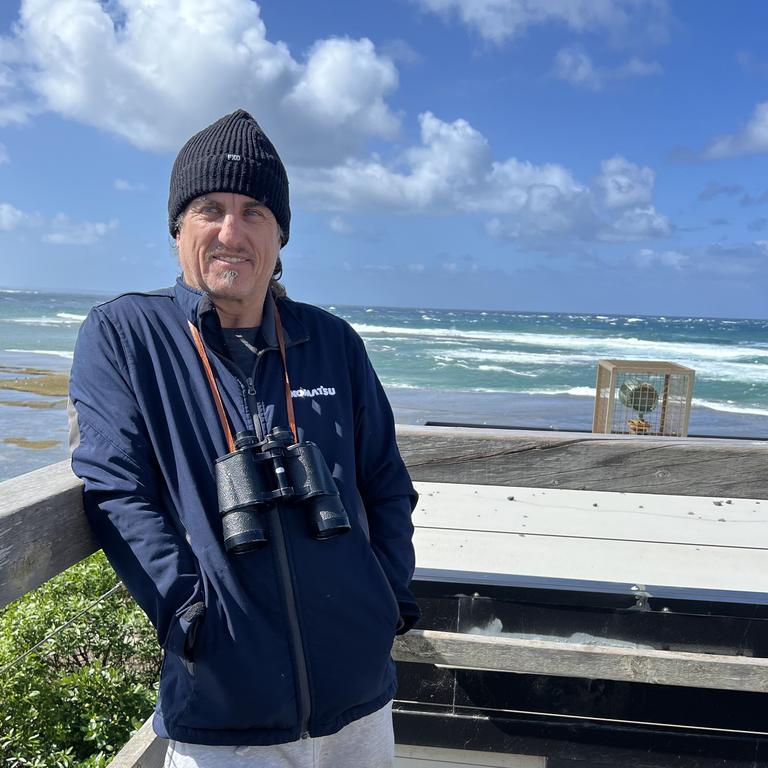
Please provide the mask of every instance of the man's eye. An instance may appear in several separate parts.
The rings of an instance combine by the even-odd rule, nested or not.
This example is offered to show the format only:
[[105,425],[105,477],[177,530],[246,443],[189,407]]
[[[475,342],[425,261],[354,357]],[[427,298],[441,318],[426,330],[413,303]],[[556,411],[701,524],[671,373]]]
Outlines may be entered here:
[[250,208],[245,211],[246,216],[260,218],[264,216],[263,211],[259,208]]
[[201,217],[207,220],[213,220],[219,218],[221,215],[221,210],[218,206],[214,205],[207,205],[201,207],[197,209],[196,214]]

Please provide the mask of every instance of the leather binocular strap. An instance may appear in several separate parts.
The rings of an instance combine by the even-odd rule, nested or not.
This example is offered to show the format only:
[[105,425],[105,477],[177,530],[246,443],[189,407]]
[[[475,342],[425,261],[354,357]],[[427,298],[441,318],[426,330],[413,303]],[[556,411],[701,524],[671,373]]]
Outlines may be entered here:
[[289,422],[289,426],[293,435],[295,444],[299,442],[292,399],[292,394],[289,379],[287,365],[287,359],[281,321],[276,304],[272,298],[274,310],[276,333],[280,350],[283,366],[284,374],[285,394],[287,413]]
[[201,360],[214,400],[216,408],[224,433],[227,442],[228,450],[231,454],[235,449],[235,444],[223,404],[210,364],[199,330],[191,321],[187,321],[189,326],[195,346]]
[[[229,452],[233,452],[235,448],[235,443],[219,391],[199,330],[192,322],[188,322],[195,346],[202,363],[214,400],[217,411],[227,443]],[[284,338],[281,321],[276,304],[273,304],[275,319],[275,328],[283,366],[286,406],[289,424],[295,443],[298,443],[298,434],[295,419],[290,383],[288,373]]]

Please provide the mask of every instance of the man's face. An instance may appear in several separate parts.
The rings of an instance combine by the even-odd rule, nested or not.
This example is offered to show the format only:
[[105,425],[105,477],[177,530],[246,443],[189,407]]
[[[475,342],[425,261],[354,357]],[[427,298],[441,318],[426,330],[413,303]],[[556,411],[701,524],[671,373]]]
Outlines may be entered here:
[[273,213],[266,207],[252,198],[238,193],[218,192],[196,198],[187,207],[176,239],[180,264],[185,282],[192,287],[207,291],[217,306],[249,304],[256,302],[260,308],[273,273],[280,246],[279,230]]

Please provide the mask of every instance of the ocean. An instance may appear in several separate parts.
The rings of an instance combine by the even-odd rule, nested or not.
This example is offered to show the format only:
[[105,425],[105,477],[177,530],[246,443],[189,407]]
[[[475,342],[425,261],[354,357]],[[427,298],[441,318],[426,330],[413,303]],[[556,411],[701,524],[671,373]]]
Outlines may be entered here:
[[[530,428],[591,429],[597,359],[603,358],[668,360],[694,369],[696,374],[689,434],[768,438],[768,320],[533,312],[394,308],[334,305],[325,308],[349,321],[364,340],[374,365],[391,399],[397,422],[419,424],[431,421]],[[63,376],[69,369],[78,328],[90,307],[109,297],[0,289],[0,481],[67,457],[67,432]],[[21,377],[43,378],[52,385],[31,393],[13,388]]]

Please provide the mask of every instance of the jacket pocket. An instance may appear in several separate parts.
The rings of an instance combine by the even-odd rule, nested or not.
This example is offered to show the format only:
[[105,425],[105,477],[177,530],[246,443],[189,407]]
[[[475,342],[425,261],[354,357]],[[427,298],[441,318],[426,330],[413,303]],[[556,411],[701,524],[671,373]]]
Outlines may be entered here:
[[[272,729],[278,731],[294,728],[296,717],[296,705],[293,669],[284,624],[275,615],[274,604],[270,610],[253,604],[240,611],[231,606],[226,613],[218,602],[208,605],[204,619],[199,625],[191,655],[192,661],[186,665],[188,677],[189,694],[177,721],[178,725],[188,729],[208,730]],[[253,557],[263,556],[263,552],[256,552]]]
[[401,624],[401,618],[399,604],[394,591],[381,563],[371,547],[371,555],[374,560],[383,580],[393,608],[395,619],[393,626],[393,631],[399,628]]
[[298,589],[304,641],[307,651],[311,687],[313,692],[313,718],[315,722],[330,722],[357,707],[363,706],[392,690],[395,678],[391,652],[400,611],[392,589],[360,526],[354,526],[349,533],[319,543],[307,537],[294,540],[294,560],[309,566],[301,575]]

